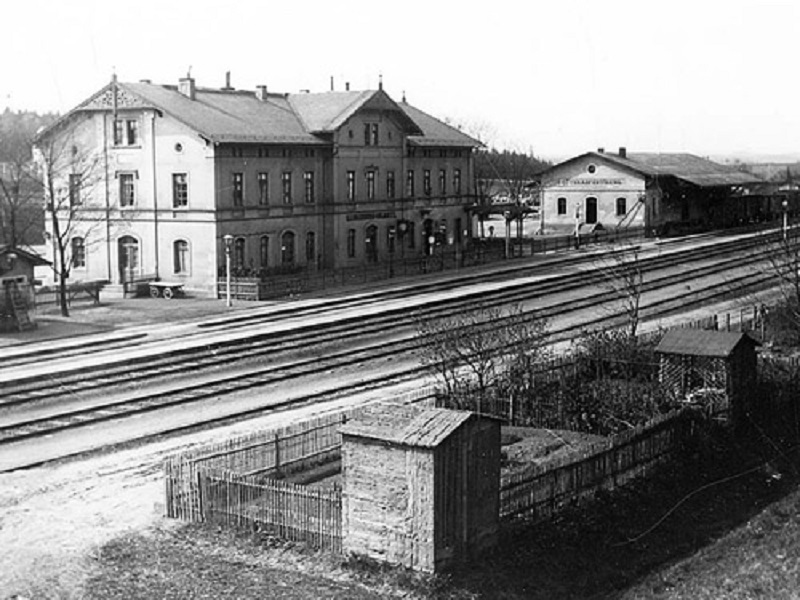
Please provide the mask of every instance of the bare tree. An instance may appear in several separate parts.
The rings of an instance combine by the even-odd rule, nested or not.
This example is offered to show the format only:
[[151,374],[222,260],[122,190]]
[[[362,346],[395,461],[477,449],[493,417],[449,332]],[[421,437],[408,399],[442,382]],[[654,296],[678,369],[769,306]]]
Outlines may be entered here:
[[640,255],[640,248],[636,245],[628,243],[622,243],[601,254],[595,261],[595,265],[603,278],[603,286],[615,293],[619,299],[626,321],[625,330],[630,339],[635,338],[640,323],[641,301],[644,284],[644,272]]
[[46,212],[51,224],[50,234],[54,252],[53,266],[59,289],[61,315],[69,316],[67,297],[67,281],[75,260],[84,258],[75,255],[71,246],[72,240],[78,235],[85,245],[75,251],[86,252],[86,243],[108,218],[107,208],[94,202],[93,193],[102,181],[103,173],[102,157],[97,152],[80,147],[70,135],[52,134],[37,140],[36,145]]
[[780,305],[771,318],[781,320],[781,327],[790,329],[793,333],[800,332],[800,235],[795,229],[788,229],[785,235],[775,239],[772,233],[772,239],[765,240],[767,263],[767,272],[774,281],[774,287],[778,292],[781,300]]
[[461,407],[472,407],[474,399],[478,412],[492,393],[512,382],[514,386],[532,386],[533,364],[543,356],[547,327],[545,320],[526,313],[518,305],[507,308],[484,306],[469,311],[435,319],[419,319],[417,325],[418,337],[421,342],[420,359],[441,381],[449,398]]

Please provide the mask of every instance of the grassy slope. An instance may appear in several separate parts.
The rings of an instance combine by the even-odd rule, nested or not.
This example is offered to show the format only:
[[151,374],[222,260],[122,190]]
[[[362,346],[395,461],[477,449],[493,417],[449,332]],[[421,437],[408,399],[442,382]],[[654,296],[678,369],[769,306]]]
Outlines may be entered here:
[[782,464],[784,475],[779,481],[769,480],[763,471],[750,469],[762,458],[729,450],[702,458],[694,456],[689,463],[621,494],[605,497],[587,508],[567,513],[560,522],[516,527],[505,534],[498,550],[474,566],[446,577],[429,578],[401,570],[355,563],[343,564],[340,558],[309,552],[266,539],[189,525],[120,539],[100,548],[95,558],[96,574],[87,585],[87,598],[388,598],[565,598],[689,598],[800,598],[800,494],[791,464]]

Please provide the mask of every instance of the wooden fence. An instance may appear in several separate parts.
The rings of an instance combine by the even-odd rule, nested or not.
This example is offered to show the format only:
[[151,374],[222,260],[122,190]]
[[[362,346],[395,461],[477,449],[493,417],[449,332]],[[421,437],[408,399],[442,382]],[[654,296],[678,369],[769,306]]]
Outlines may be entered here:
[[199,499],[200,510],[204,521],[262,531],[290,541],[302,541],[315,548],[330,550],[337,552],[341,551],[342,529],[342,499],[340,486],[313,488],[278,480],[266,480],[225,471],[200,469],[198,473]]
[[592,498],[598,490],[612,490],[650,474],[657,466],[669,460],[690,440],[696,435],[696,421],[691,410],[685,409],[659,417],[644,425],[613,437],[580,452],[543,465],[531,465],[520,470],[503,475],[501,480],[500,507],[501,520],[512,521],[516,519],[539,520],[551,518],[564,508]]
[[[364,408],[356,407],[277,428],[231,439],[219,444],[212,444],[196,450],[177,454],[166,459],[164,463],[166,506],[166,516],[195,522],[203,520],[199,496],[199,472],[226,471],[262,479],[281,477],[338,459],[341,452],[340,425],[361,412]],[[420,402],[435,396],[434,387],[424,387],[412,392],[393,397],[393,401],[401,403]]]

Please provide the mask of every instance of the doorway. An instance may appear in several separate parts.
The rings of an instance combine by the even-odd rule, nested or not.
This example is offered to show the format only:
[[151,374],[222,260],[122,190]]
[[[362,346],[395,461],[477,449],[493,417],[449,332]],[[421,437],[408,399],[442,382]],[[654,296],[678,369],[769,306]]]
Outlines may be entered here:
[[139,269],[139,242],[133,236],[123,236],[118,241],[118,257],[119,279],[121,283],[132,282],[138,273]]
[[586,206],[585,215],[585,224],[593,224],[597,222],[597,197],[587,197],[585,202]]

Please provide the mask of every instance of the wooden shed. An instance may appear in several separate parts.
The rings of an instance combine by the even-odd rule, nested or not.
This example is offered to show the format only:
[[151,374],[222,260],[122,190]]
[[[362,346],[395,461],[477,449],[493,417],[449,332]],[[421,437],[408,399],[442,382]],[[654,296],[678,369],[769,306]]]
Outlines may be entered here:
[[693,329],[668,330],[655,350],[660,356],[660,381],[671,389],[676,396],[687,402],[702,405],[713,416],[721,420],[731,420],[735,424],[740,422],[744,412],[752,401],[757,375],[756,347],[760,344],[746,333]]
[[343,525],[343,551],[426,572],[438,571],[472,559],[496,545],[499,519],[500,445],[500,422],[471,412],[395,404],[377,404],[367,409],[365,413],[342,427]]
[[12,330],[17,329],[21,330],[33,327],[31,312],[35,303],[34,292],[34,267],[42,265],[49,265],[50,263],[35,253],[16,247],[0,245],[0,331]]

